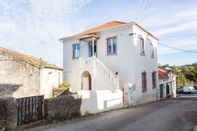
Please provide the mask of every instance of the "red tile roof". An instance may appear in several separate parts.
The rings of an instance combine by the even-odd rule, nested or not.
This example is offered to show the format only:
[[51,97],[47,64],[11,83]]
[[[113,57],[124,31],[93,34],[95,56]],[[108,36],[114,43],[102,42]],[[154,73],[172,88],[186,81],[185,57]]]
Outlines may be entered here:
[[108,22],[106,23],[95,27],[79,33],[71,36],[60,38],[60,40],[65,40],[63,39],[69,38],[75,36],[82,35],[86,35],[92,33],[98,32],[104,30],[117,27],[121,26],[134,24],[143,30],[156,39],[159,40],[159,39],[154,36],[138,24],[134,22],[129,22],[115,21],[110,21],[112,22]]
[[158,74],[159,78],[168,78],[167,73],[165,70],[159,69],[158,70]]
[[98,26],[87,30],[79,33],[80,34],[82,34],[94,32],[101,30],[106,29],[113,27],[119,26],[122,25],[127,24],[129,23],[118,21],[111,21],[113,22],[108,22],[104,24]]
[[63,70],[63,68],[61,68],[52,64],[48,63],[44,61],[40,58],[40,59],[33,56],[27,55],[14,51],[10,50],[0,47],[0,51],[3,52],[8,53],[16,57],[21,60],[28,62],[36,66],[42,67],[45,68],[51,68],[56,69]]
[[[158,74],[159,78],[169,78],[167,74],[167,71],[166,71],[162,69],[158,69]],[[172,76],[177,76],[173,74],[172,74]]]

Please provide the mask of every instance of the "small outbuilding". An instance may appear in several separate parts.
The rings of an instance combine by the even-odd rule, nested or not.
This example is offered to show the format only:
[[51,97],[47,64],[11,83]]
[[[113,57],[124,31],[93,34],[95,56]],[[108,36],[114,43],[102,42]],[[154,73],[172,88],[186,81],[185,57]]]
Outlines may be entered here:
[[10,96],[18,98],[19,97],[24,97],[36,95],[44,95],[45,98],[49,98],[52,97],[52,91],[53,87],[58,87],[59,84],[62,83],[63,77],[62,79],[62,74],[63,68],[61,68],[52,64],[46,62],[41,59],[14,51],[0,47],[0,97],[5,96]]
[[172,97],[176,97],[176,75],[173,74],[172,69],[168,68],[166,70],[160,69],[158,69],[159,85],[160,95],[160,99],[170,96]]

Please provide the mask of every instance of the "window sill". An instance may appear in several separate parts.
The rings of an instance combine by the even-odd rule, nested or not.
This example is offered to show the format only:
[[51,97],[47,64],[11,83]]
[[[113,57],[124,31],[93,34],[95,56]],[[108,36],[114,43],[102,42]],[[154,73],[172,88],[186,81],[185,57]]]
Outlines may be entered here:
[[108,56],[119,55],[116,53],[112,53],[110,54],[106,54],[106,56]]
[[74,58],[72,58],[72,60],[76,60],[80,58],[78,57]]
[[146,55],[141,53],[141,54],[139,55],[144,56]]
[[142,92],[146,92],[147,90],[148,89],[143,89]]
[[150,57],[153,59],[156,57],[152,56]]

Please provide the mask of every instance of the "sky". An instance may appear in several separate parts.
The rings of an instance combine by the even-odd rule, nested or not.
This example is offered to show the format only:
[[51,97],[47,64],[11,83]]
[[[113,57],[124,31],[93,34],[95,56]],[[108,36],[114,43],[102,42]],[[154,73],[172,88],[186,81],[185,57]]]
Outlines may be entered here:
[[[120,0],[47,0],[0,0],[0,46],[9,49],[40,58],[50,63],[63,67],[63,45],[59,40],[59,38],[72,35],[90,28],[115,20],[128,22],[135,21],[158,38],[159,38],[158,49],[158,63],[162,64],[177,65],[191,64],[197,62],[197,0]],[[162,44],[184,50],[190,51],[186,52],[179,50],[177,50],[161,45]],[[188,53],[193,51],[195,53]]]

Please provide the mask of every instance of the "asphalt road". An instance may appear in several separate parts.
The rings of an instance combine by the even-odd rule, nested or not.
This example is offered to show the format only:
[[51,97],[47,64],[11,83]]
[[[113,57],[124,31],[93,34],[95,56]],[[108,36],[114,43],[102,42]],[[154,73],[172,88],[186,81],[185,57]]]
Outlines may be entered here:
[[33,131],[39,130],[40,131],[190,131],[194,128],[197,123],[197,97],[193,97],[189,98],[185,97],[180,97],[182,98],[164,100],[136,107],[117,110],[99,114],[92,116],[80,119],[70,122],[64,122],[60,124],[47,126],[33,129]]

